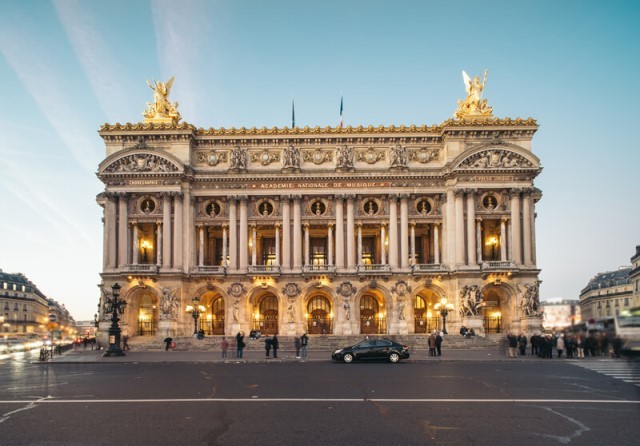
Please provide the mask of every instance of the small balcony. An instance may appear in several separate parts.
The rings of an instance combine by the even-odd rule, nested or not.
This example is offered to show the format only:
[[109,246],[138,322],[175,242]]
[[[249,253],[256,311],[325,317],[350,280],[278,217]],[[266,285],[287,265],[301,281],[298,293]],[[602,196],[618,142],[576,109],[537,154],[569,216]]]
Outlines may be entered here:
[[196,274],[209,275],[222,276],[226,275],[226,267],[221,265],[200,265],[194,267],[193,273]]
[[279,275],[281,272],[281,267],[278,265],[249,265],[248,268],[248,274],[260,275],[264,274],[269,275]]
[[438,263],[438,264],[433,263],[431,264],[413,264],[411,267],[413,274],[428,273],[439,272],[444,272],[448,270],[446,265]]
[[481,269],[484,270],[497,270],[510,269],[515,268],[514,262],[510,261],[486,261],[482,262]]
[[379,274],[390,273],[391,269],[389,264],[361,264],[357,266],[357,273]]
[[158,265],[154,264],[129,264],[124,266],[124,271],[128,273],[137,273],[154,274],[158,274]]
[[335,273],[337,268],[333,265],[304,265],[303,268],[303,272],[306,273],[329,274]]

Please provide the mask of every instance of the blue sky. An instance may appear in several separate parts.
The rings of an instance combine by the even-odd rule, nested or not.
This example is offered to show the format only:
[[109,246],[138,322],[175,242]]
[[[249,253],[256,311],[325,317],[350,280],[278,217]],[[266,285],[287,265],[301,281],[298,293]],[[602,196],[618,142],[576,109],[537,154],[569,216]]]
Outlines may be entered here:
[[331,1],[157,1],[3,0],[0,4],[0,254],[0,269],[26,274],[45,294],[65,304],[77,320],[91,319],[97,307],[102,255],[101,209],[94,201],[103,188],[94,175],[105,151],[97,132],[101,123],[139,122],[152,93],[145,80],[177,78],[171,93],[185,121],[202,128],[291,126],[291,100],[295,96],[297,126],[337,126],[340,96],[344,96],[344,125],[435,125],[453,116],[457,100],[465,96],[460,70],[476,75],[490,70],[484,94],[497,117],[534,117],[540,126],[532,147],[545,168],[535,183],[544,194],[536,209],[538,265],[542,270],[541,298],[577,298],[581,289],[597,273],[628,264],[640,240],[640,207],[637,195],[640,149],[634,130],[640,96],[636,77],[640,71],[640,5],[632,1],[379,1],[375,0]]

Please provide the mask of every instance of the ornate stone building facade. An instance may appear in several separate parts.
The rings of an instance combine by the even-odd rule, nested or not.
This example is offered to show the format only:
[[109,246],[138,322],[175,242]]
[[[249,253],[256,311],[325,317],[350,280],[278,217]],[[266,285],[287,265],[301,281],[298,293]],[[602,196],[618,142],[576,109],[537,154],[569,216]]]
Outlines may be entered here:
[[634,301],[633,292],[633,284],[630,278],[631,267],[621,267],[617,270],[600,273],[593,277],[581,292],[579,301],[583,321],[588,321],[594,319],[608,318],[618,315],[621,311],[628,310],[639,305]]
[[[196,324],[207,333],[232,335],[254,329],[271,334],[424,334],[443,324],[435,305],[445,299],[454,307],[446,319],[451,332],[464,324],[480,333],[540,329],[535,231],[535,204],[542,196],[533,181],[542,169],[531,142],[538,127],[533,119],[497,119],[471,83],[454,119],[432,126],[240,129],[201,129],[166,114],[155,118],[151,104],[144,123],[103,125],[99,132],[106,145],[106,156],[97,173],[105,188],[97,200],[104,210],[103,296],[116,281],[122,286],[121,295],[127,302],[122,328],[131,335],[188,335],[194,332],[193,314],[185,311],[189,304],[203,309]],[[105,315],[101,315],[101,330],[108,326]],[[481,107],[468,106],[483,100]]]

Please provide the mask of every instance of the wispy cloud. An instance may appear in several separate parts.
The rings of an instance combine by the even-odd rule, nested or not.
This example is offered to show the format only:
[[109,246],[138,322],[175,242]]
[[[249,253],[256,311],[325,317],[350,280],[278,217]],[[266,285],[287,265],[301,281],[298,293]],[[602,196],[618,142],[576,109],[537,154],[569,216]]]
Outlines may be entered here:
[[[202,67],[213,63],[215,59],[215,43],[212,37],[213,20],[212,11],[216,9],[211,2],[202,0],[185,0],[180,3],[180,7],[176,9],[174,0],[160,0],[152,3],[152,9],[155,28],[158,55],[164,74],[168,78],[175,74],[176,79],[175,90],[177,94],[171,97],[179,97],[181,104],[186,105],[182,107],[184,119],[188,122],[194,122],[205,115],[205,111],[210,105],[209,98],[215,88],[215,70]],[[202,78],[203,74],[208,74],[209,78]],[[209,91],[202,91],[204,85]]]
[[91,6],[90,2],[75,0],[54,0],[55,9],[78,59],[83,68],[89,83],[103,111],[110,122],[117,122],[122,113],[122,106],[127,103],[126,96],[122,88],[123,82],[120,75],[123,71],[106,42],[97,32],[97,17],[90,11]]
[[82,121],[80,112],[71,106],[64,89],[65,83],[64,66],[56,61],[54,52],[47,48],[43,42],[37,38],[38,34],[33,23],[23,21],[19,25],[13,26],[5,20],[0,33],[0,52],[15,72],[27,91],[34,99],[43,115],[54,129],[72,155],[82,167],[88,171],[93,172],[98,162],[96,143],[92,135],[82,133]]

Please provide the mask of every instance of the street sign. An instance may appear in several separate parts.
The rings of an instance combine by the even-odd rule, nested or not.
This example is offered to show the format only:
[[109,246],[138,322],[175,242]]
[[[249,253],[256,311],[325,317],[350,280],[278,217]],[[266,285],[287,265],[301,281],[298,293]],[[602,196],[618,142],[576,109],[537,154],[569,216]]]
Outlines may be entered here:
[[50,322],[55,322],[57,321],[57,317],[56,314],[50,313],[52,314],[49,314],[48,318]]

